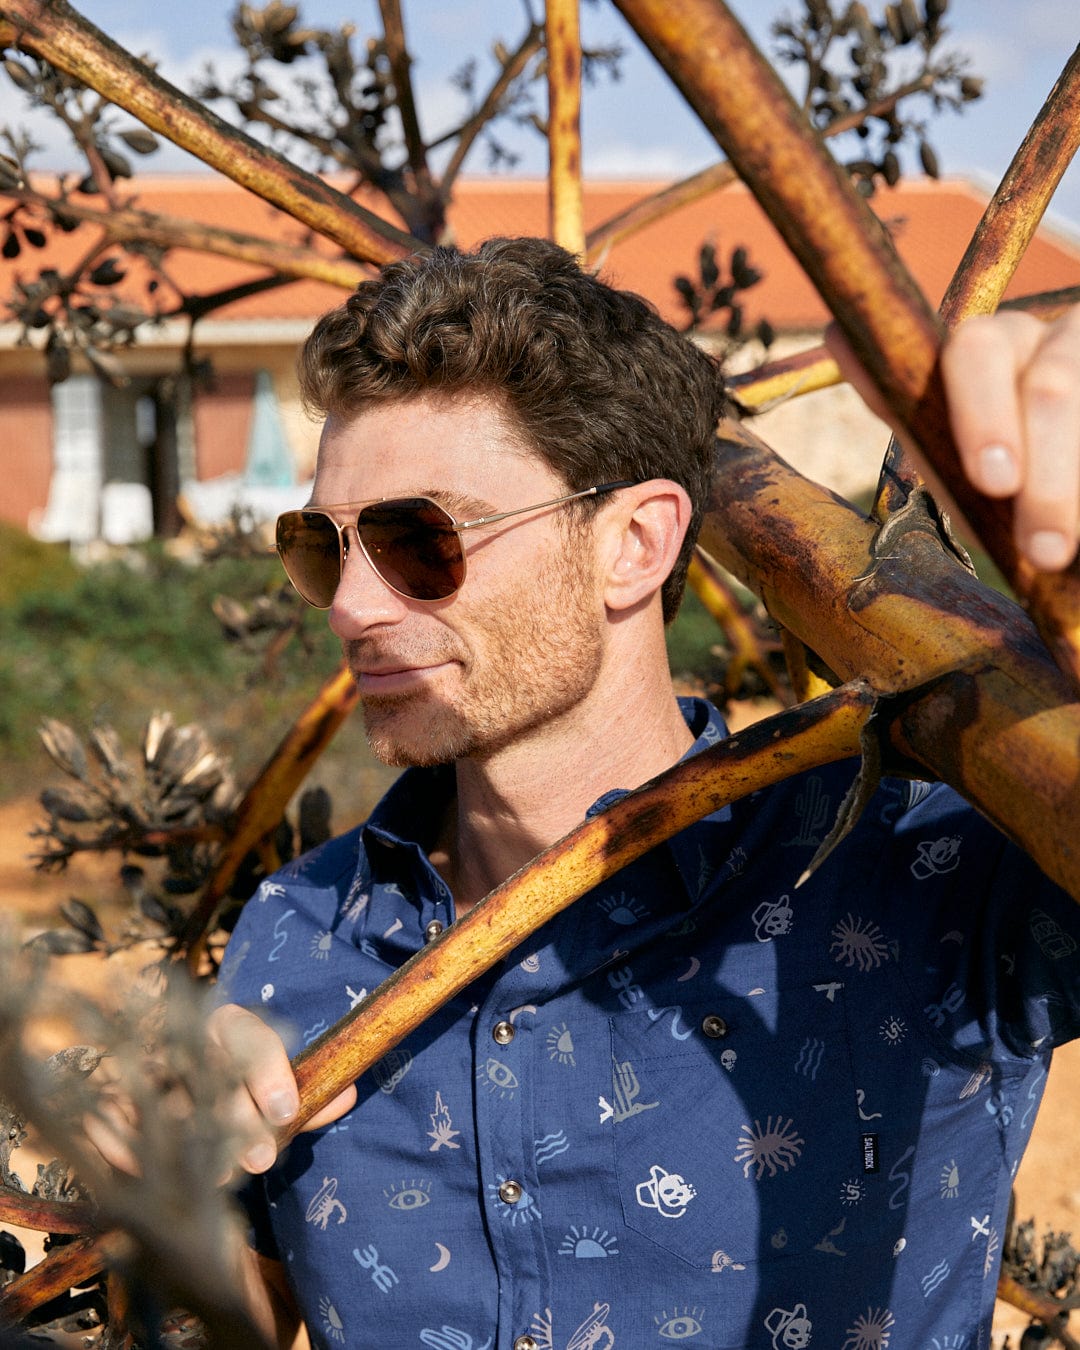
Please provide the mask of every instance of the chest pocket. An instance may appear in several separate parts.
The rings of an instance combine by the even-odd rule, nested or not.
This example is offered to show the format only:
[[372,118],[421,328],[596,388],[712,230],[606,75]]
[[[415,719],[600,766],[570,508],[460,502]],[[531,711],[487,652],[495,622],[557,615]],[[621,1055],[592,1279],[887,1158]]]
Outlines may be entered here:
[[705,1003],[631,1013],[611,1019],[612,1093],[601,1105],[610,1131],[623,1215],[627,1226],[694,1266],[715,1271],[828,1247],[829,1241],[866,1241],[868,1205],[857,1220],[852,1211],[864,1194],[876,1141],[865,1142],[850,1061],[841,983],[745,996],[712,997]]

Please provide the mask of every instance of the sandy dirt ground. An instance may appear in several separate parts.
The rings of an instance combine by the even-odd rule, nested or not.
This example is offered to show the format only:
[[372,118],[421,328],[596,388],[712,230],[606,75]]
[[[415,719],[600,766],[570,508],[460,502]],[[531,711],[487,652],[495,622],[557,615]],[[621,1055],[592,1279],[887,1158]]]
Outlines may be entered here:
[[[1020,1218],[1036,1217],[1040,1234],[1047,1229],[1072,1231],[1080,1241],[1080,1131],[1075,1113],[1080,1103],[1080,1041],[1058,1053],[1049,1079],[1046,1094],[1029,1149],[1016,1179],[1017,1213]],[[0,806],[0,898],[7,918],[27,935],[43,927],[57,926],[57,906],[71,896],[89,900],[120,896],[116,858],[83,855],[74,859],[67,872],[58,876],[34,872],[28,857],[35,849],[29,832],[42,816],[34,800],[20,800]],[[93,956],[56,959],[59,977],[90,994],[107,987],[115,994],[117,970]],[[995,1325],[994,1350],[1000,1350],[1009,1334],[1014,1350],[1029,1319],[999,1301]]]

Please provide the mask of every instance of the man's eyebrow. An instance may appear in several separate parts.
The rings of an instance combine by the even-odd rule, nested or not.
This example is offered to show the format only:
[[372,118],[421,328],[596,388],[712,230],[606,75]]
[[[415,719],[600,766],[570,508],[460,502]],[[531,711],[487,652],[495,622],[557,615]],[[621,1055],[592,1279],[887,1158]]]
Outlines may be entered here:
[[428,497],[440,504],[457,520],[469,520],[495,513],[497,508],[494,504],[467,494],[444,488],[422,490],[418,495]]

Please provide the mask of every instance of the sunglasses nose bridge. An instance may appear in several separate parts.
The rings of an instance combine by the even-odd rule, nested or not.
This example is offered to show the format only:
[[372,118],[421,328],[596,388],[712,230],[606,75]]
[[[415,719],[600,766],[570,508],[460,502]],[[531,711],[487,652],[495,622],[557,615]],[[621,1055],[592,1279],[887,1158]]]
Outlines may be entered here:
[[339,536],[340,560],[340,572],[339,585],[344,581],[347,565],[354,548],[367,570],[371,572],[382,586],[386,587],[387,583],[375,561],[367,550],[361,537],[357,517],[348,520],[336,522]]

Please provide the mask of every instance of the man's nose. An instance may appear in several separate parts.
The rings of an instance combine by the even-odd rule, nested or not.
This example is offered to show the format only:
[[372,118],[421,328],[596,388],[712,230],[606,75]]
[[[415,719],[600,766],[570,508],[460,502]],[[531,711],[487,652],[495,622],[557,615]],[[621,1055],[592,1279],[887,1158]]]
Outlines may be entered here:
[[347,548],[341,576],[328,616],[331,630],[342,640],[354,639],[371,627],[400,621],[408,612],[407,602],[377,572],[362,548],[353,528],[345,533]]

